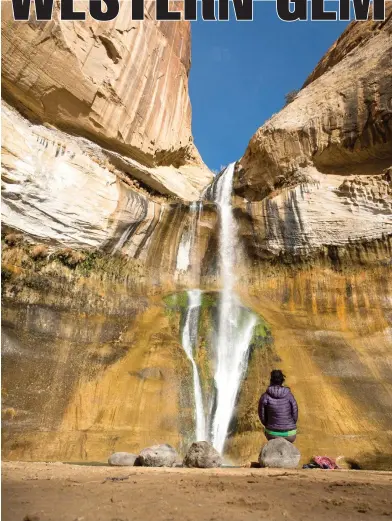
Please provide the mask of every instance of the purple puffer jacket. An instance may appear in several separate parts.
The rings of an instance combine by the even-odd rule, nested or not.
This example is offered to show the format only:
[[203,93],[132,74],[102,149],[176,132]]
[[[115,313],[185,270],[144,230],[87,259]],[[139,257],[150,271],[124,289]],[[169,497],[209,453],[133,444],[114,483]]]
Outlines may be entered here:
[[268,429],[273,430],[283,431],[296,429],[296,423],[298,419],[298,407],[295,399],[289,388],[277,385],[268,387],[267,391],[261,397],[259,403],[258,412],[261,423]]

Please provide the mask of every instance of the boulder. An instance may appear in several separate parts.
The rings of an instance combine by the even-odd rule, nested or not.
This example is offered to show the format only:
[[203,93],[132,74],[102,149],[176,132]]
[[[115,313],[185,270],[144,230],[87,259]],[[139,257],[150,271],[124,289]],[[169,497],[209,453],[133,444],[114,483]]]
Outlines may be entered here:
[[126,452],[116,452],[111,455],[108,460],[109,465],[116,466],[134,466],[137,455],[135,454],[130,453]]
[[278,438],[269,441],[262,449],[259,456],[259,462],[262,467],[279,468],[295,468],[298,466],[300,459],[300,452],[293,444],[282,438]]
[[156,445],[143,449],[138,456],[136,462],[137,466],[160,467],[171,467],[175,466],[177,458],[177,453],[175,449],[171,446],[167,444],[159,444],[161,445]]
[[186,454],[183,463],[185,467],[209,468],[220,467],[222,464],[222,457],[218,452],[209,442],[205,441],[201,441],[199,442],[195,442],[191,445]]

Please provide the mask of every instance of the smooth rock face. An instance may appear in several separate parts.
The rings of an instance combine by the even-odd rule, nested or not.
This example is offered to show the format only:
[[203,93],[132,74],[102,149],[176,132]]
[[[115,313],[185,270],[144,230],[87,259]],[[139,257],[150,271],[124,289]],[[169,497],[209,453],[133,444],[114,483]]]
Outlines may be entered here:
[[186,454],[183,463],[184,467],[209,468],[220,467],[222,464],[222,457],[217,451],[209,442],[205,441],[195,442],[191,445]]
[[293,444],[282,438],[283,439],[274,439],[269,441],[262,449],[259,456],[259,462],[262,467],[279,468],[295,468],[298,466],[301,456],[299,451]]
[[177,453],[173,447],[167,444],[161,444],[159,445],[155,445],[142,450],[138,455],[136,464],[140,466],[155,467],[171,467],[175,466],[177,459]]
[[[390,36],[392,28],[392,5],[387,4],[387,22],[358,22],[349,25],[340,41],[345,42],[345,56],[336,62],[327,59],[327,65],[300,91],[295,99],[263,125],[251,139],[241,162],[243,169],[239,174],[236,189],[249,200],[260,200],[272,191],[291,184],[298,184],[309,179],[318,182],[317,173],[337,175],[368,175],[378,174],[391,165],[392,147],[392,73],[391,62],[392,44]],[[359,31],[369,31],[370,26],[372,32],[350,53],[351,36],[357,39]],[[343,55],[343,43],[338,47]],[[330,56],[334,51],[335,46],[329,52]]]
[[126,452],[116,452],[109,457],[108,461],[109,465],[116,466],[134,466],[137,455],[135,454],[130,453]]
[[[188,92],[188,77],[190,66],[190,23],[155,22],[155,2],[146,2],[146,19],[142,22],[132,21],[130,1],[122,1],[119,14],[113,21],[100,23],[88,15],[85,21],[60,23],[58,6],[53,9],[53,21],[22,23],[13,21],[11,3],[2,2],[3,70],[3,93],[25,111],[45,121],[105,143],[109,147],[148,164],[184,164],[189,157],[196,161],[200,159],[192,143],[191,128],[191,109]],[[75,4],[75,10],[88,10],[88,1],[78,0]]]
[[[13,21],[11,2],[2,2],[2,97],[32,122],[46,124],[85,138],[84,150],[94,143],[100,146],[87,152],[99,166],[121,171],[123,175],[137,180],[160,194],[177,196],[190,200],[197,199],[201,190],[212,178],[212,174],[203,163],[193,143],[191,132],[191,109],[188,92],[188,77],[190,65],[190,23],[155,22],[155,2],[146,2],[146,19],[142,22],[133,22],[131,16],[131,2],[121,1],[119,16],[111,22],[98,23],[88,16],[85,21],[68,23],[60,21],[58,7],[54,6],[53,21],[22,23]],[[28,169],[40,174],[39,159],[49,140],[58,151],[56,157],[63,162],[71,162],[77,146],[73,138],[41,129],[37,126],[25,130],[28,142],[20,159]],[[86,10],[89,4],[84,0],[75,2],[75,9]],[[46,175],[55,177],[51,165],[47,165]],[[81,165],[78,157],[75,165],[71,165],[71,171]],[[6,135],[13,139],[8,125]],[[78,187],[81,191],[85,183],[81,182]]]

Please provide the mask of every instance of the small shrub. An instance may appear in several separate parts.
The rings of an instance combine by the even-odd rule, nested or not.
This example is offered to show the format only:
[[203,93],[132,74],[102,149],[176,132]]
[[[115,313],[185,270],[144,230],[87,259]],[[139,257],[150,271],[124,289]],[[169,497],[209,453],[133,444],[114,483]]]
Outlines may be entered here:
[[286,106],[290,103],[295,99],[299,92],[299,90],[293,90],[285,94],[285,106]]
[[61,263],[68,267],[73,269],[84,261],[86,257],[85,254],[79,251],[72,250],[71,248],[66,248],[57,252],[56,257]]
[[4,283],[10,280],[12,276],[12,272],[6,267],[3,264],[1,268],[1,272],[2,288],[3,288]]
[[91,271],[97,268],[97,262],[100,257],[101,259],[101,255],[100,252],[96,251],[92,251],[81,255],[85,256],[84,257],[83,260],[79,263],[78,267],[83,275],[88,276]]
[[8,246],[15,246],[21,243],[22,241],[22,236],[18,234],[12,233],[10,233],[4,236],[6,237],[4,238],[5,242]]
[[30,252],[30,257],[35,260],[43,259],[47,257],[48,253],[48,249],[47,246],[41,244],[39,245],[34,246]]

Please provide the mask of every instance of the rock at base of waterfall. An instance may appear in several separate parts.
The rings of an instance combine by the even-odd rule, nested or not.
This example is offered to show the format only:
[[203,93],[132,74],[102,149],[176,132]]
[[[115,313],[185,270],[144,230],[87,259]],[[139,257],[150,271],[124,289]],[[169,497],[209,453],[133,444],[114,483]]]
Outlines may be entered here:
[[116,452],[111,455],[108,460],[109,465],[114,466],[134,466],[137,455],[135,454],[130,453],[126,452]]
[[136,461],[136,465],[140,466],[155,467],[171,467],[175,466],[177,459],[177,453],[175,449],[171,446],[167,444],[159,444],[161,445],[156,445],[143,449],[138,456]]
[[298,466],[300,459],[300,452],[293,444],[282,438],[270,440],[262,449],[259,456],[259,462],[261,467],[280,468],[295,468]]
[[177,454],[176,460],[174,466],[174,467],[179,468],[183,468],[184,464],[183,466],[183,461],[180,455]]
[[222,464],[222,460],[221,456],[218,452],[209,442],[205,441],[201,441],[199,442],[194,442],[188,450],[187,454],[185,456],[183,463],[184,467],[209,468],[220,467]]

